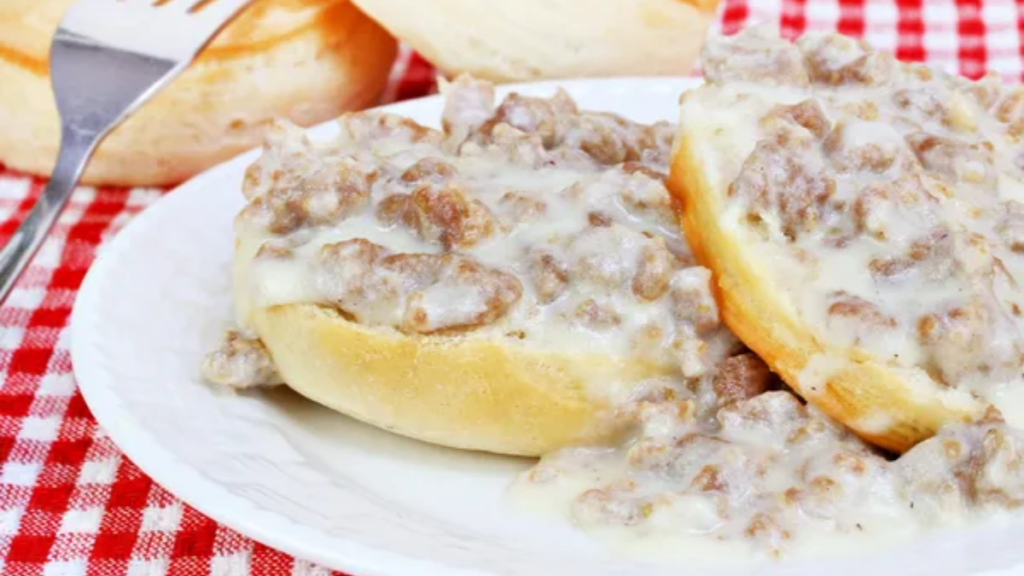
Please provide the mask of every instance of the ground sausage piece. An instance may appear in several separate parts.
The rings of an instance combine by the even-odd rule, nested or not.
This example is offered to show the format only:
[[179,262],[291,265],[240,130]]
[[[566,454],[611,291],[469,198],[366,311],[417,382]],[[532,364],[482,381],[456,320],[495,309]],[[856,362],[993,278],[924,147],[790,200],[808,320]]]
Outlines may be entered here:
[[725,359],[718,367],[713,380],[713,389],[720,405],[725,405],[753,398],[766,390],[771,378],[771,373],[768,367],[759,357],[754,354],[747,353]]
[[445,88],[445,106],[442,115],[442,125],[445,132],[456,144],[462,143],[470,133],[476,130],[491,117],[494,107],[494,86],[490,83],[476,80],[468,75],[462,74]]
[[584,525],[591,525],[612,524],[629,526],[636,525],[646,517],[644,503],[638,499],[625,498],[623,493],[631,491],[628,487],[622,488],[610,487],[601,489],[592,489],[583,493],[573,502],[572,509],[573,518],[578,522]]
[[349,165],[342,164],[337,166],[328,164],[319,171],[303,178],[298,187],[302,197],[301,206],[304,212],[306,223],[315,226],[336,224],[366,205],[369,197],[369,188],[372,178]]
[[860,101],[848,102],[838,106],[839,110],[844,112],[861,120],[872,122],[879,120],[880,116],[880,111],[876,102],[869,100],[864,100]]
[[896,323],[894,319],[884,313],[874,304],[862,298],[843,292],[836,292],[830,296],[831,303],[828,308],[828,315],[843,318],[855,318],[862,323],[880,327],[895,327]]
[[414,222],[406,216],[411,212],[411,196],[408,194],[394,194],[385,198],[378,203],[376,211],[376,216],[379,221],[387,226],[391,226],[401,223],[414,227]]
[[618,164],[627,160],[630,150],[624,134],[627,128],[627,121],[613,114],[604,114],[590,113],[569,118],[562,138],[565,146],[582,150],[600,164],[610,165]]
[[848,122],[840,122],[824,141],[824,149],[834,166],[841,171],[848,173],[866,171],[876,173],[882,173],[892,167],[901,151],[905,149],[898,133],[882,123],[870,123],[855,120]]
[[805,56],[810,77],[813,82],[833,86],[840,86],[852,84],[877,85],[887,82],[896,68],[896,61],[892,56],[886,53],[873,52],[865,42],[834,34],[824,35],[810,34],[801,38],[798,44]]
[[322,262],[338,262],[347,261],[360,263],[369,274],[380,259],[390,254],[389,250],[362,237],[325,245],[321,247],[319,256]]
[[426,182],[419,185],[406,200],[399,196],[382,203],[378,216],[386,223],[400,221],[415,229],[424,240],[440,242],[447,251],[469,248],[492,235],[495,229],[493,218],[487,206],[475,199],[468,198],[460,185],[452,183],[442,185]]
[[602,212],[596,211],[591,211],[587,216],[589,225],[593,227],[610,227],[614,222],[610,216]]
[[1006,123],[1013,123],[1024,117],[1024,88],[1016,88],[1011,92],[1000,102],[995,114],[996,118],[1001,122]]
[[933,212],[938,207],[936,199],[928,194],[919,171],[910,170],[891,179],[871,183],[858,193],[852,204],[853,222],[856,232],[869,235],[880,241],[887,241],[892,222],[905,221],[927,223],[930,218],[934,218]]
[[808,409],[791,393],[784,391],[768,391],[752,398],[727,405],[718,412],[716,417],[722,428],[723,436],[727,439],[744,439],[753,436],[763,437],[763,441],[769,443],[778,448],[784,448],[790,441],[790,437],[809,422]]
[[647,324],[636,332],[632,343],[633,349],[643,356],[654,357],[659,357],[664,353],[666,330],[656,323],[652,322]]
[[914,264],[913,260],[905,258],[880,258],[872,260],[869,264],[869,268],[872,274],[876,279],[893,280],[900,279],[913,270]]
[[[560,89],[552,98],[537,98],[512,94],[503,101],[493,116],[475,130],[470,139],[478,146],[496,145],[510,157],[516,156],[517,163],[537,166],[559,158],[571,164],[588,158],[602,165],[614,165],[628,160],[658,166],[663,172],[675,130],[669,123],[663,122],[648,126],[632,122],[611,113],[579,112],[571,98]],[[551,150],[551,157],[542,153]]]
[[[972,82],[964,78],[956,78],[956,82],[960,85],[960,89],[971,96],[976,102],[981,109],[996,112],[996,105],[999,100],[1007,91],[1001,76],[996,71],[990,71],[976,81]],[[1016,90],[1009,92],[1011,97]]]
[[650,125],[640,124],[619,118],[625,122],[625,138],[627,150],[626,162],[640,162],[646,165],[655,166],[658,171],[662,172],[666,171],[668,158],[674,138],[675,125],[665,121],[660,121]]
[[635,162],[627,162],[621,166],[601,172],[598,176],[576,182],[562,191],[562,195],[584,210],[600,207],[606,213],[624,210],[632,217],[646,223],[655,224],[667,230],[675,232],[679,229],[671,198],[665,186],[663,177],[657,172]]
[[522,285],[515,276],[504,271],[482,265],[473,258],[455,254],[395,254],[384,257],[379,264],[380,268],[400,275],[406,284],[417,288],[408,295],[400,327],[402,331],[427,334],[446,331],[475,329],[494,322],[506,314],[522,296]]
[[636,255],[640,246],[650,242],[648,239],[624,227],[610,223],[606,226],[602,218],[594,219],[600,225],[588,227],[573,237],[569,246],[569,268],[573,279],[593,285],[615,290],[628,285],[635,274],[637,263]]
[[986,372],[998,369],[996,362],[1002,361],[996,349],[989,348],[993,345],[990,336],[993,332],[995,320],[992,313],[982,300],[976,299],[961,305],[952,307],[948,310],[924,315],[917,322],[918,339],[926,349],[937,374],[932,374],[943,382],[957,382],[966,373],[977,370],[982,364],[986,364]]
[[788,42],[773,35],[767,28],[751,27],[733,36],[706,43],[701,54],[702,71],[706,80],[714,84],[723,84],[736,81],[745,81],[786,86],[804,87],[809,85],[809,79],[803,56],[797,48]]
[[758,512],[753,515],[749,524],[745,531],[746,536],[765,541],[765,544],[769,546],[773,555],[779,555],[783,546],[784,542],[791,538],[790,532],[781,527],[778,521],[770,514],[763,512]]
[[504,217],[505,224],[513,227],[518,224],[531,220],[543,214],[547,211],[547,204],[542,200],[512,191],[508,191],[503,195],[499,201],[498,206]]
[[632,283],[632,290],[634,294],[645,300],[651,301],[656,300],[668,291],[671,276],[676,268],[677,261],[673,254],[668,250],[663,239],[658,238],[656,242],[645,246],[641,249],[640,262]]
[[721,460],[725,453],[734,450],[733,446],[721,439],[696,433],[684,435],[668,445],[653,439],[648,439],[635,445],[628,451],[627,458],[630,465],[638,469],[653,472],[663,477],[683,480],[689,482],[710,462]]
[[692,267],[680,271],[675,274],[670,284],[670,296],[672,300],[673,315],[679,321],[692,326],[698,335],[706,335],[718,328],[720,324],[717,306],[710,292],[711,275],[709,270],[701,267]]
[[[474,329],[494,322],[505,314],[521,297],[522,287],[517,278],[509,273],[482,265],[473,258],[456,254],[392,254],[383,247],[362,238],[322,246],[319,257],[323,290],[340,310],[357,321],[373,323],[374,318],[386,323],[394,322],[402,331],[420,333]],[[396,318],[385,312],[398,308],[401,317]],[[382,316],[378,315],[381,309],[386,313]]]
[[[626,173],[630,175],[619,186],[619,198],[623,207],[632,215],[638,218],[655,223],[667,229],[674,229],[677,225],[677,218],[671,202],[671,197],[664,185],[663,179],[647,170],[636,170]],[[626,171],[626,164],[622,169]]]
[[400,178],[403,182],[411,184],[416,184],[424,182],[430,182],[436,184],[441,184],[457,176],[458,172],[454,166],[447,162],[439,158],[433,157],[428,157],[419,160],[403,172]]
[[266,348],[260,340],[253,338],[246,338],[236,331],[227,331],[220,348],[206,357],[201,367],[204,377],[214,383],[240,389],[281,384],[280,378]]
[[[319,161],[297,177],[269,177],[273,180],[266,183],[250,184],[264,189],[261,195],[256,196],[242,212],[243,216],[264,225],[273,234],[286,234],[305,226],[325,226],[339,223],[363,208],[370,200],[370,186],[376,175],[363,172],[354,161],[347,159],[328,159]],[[251,176],[258,180],[261,176]]]
[[[667,175],[670,158],[676,130],[676,124],[665,121],[660,121],[648,126],[642,125],[635,125],[638,129],[643,131],[644,137],[644,147],[640,150],[638,163],[646,167],[652,172],[659,174],[662,180]],[[627,167],[623,165],[623,170],[630,171]],[[627,164],[638,161],[627,160]]]
[[893,191],[887,183],[872,183],[858,193],[853,203],[852,212],[854,226],[859,233],[867,234],[881,241],[886,240],[893,212],[898,208],[898,200],[893,198]]
[[982,183],[991,179],[994,168],[994,150],[991,143],[985,142],[970,144],[926,133],[914,133],[906,137],[907,142],[925,169],[935,175],[955,183]]
[[1000,220],[996,227],[996,231],[1005,246],[1017,254],[1024,254],[1024,204],[1011,200],[1004,202],[1004,206]]
[[657,171],[651,167],[641,162],[634,161],[630,161],[622,164],[620,168],[623,172],[629,175],[637,174],[641,174],[650,179],[663,182],[667,176],[666,174]]
[[[989,426],[984,432],[980,448],[974,455],[972,485],[974,498],[981,503],[991,504],[1007,509],[1018,509],[1024,506],[1024,441],[1007,426]],[[1007,482],[1007,476],[1014,479]]]
[[723,479],[718,467],[713,465],[707,465],[696,475],[691,483],[691,487],[703,492],[725,492],[727,489],[727,485]]
[[873,183],[859,193],[853,203],[853,221],[858,232],[869,235],[878,240],[884,241],[887,235],[893,203],[887,186],[882,183]]
[[623,321],[621,316],[611,303],[607,302],[601,302],[594,298],[588,298],[577,306],[573,314],[574,319],[583,325],[591,328],[602,329],[618,326]]
[[793,105],[777,105],[761,120],[762,124],[765,128],[770,130],[772,126],[782,123],[794,123],[805,129],[818,139],[824,138],[829,132],[831,125],[818,102],[812,99],[808,99]]
[[746,199],[755,218],[758,212],[771,211],[778,214],[782,233],[790,239],[796,239],[801,232],[814,230],[825,217],[826,203],[836,191],[836,182],[819,162],[812,157],[796,153],[770,141],[761,141],[745,162],[739,176],[730,186],[729,196]]
[[539,168],[549,163],[549,155],[545,149],[540,136],[527,133],[505,123],[501,123],[492,128],[485,142],[480,143],[473,141],[467,142],[462,148],[462,156],[484,155],[504,160],[515,165],[532,168]]
[[294,182],[297,178],[293,173],[296,166],[303,166],[307,163],[305,159],[312,145],[299,127],[287,121],[276,120],[269,123],[264,135],[263,154],[246,169],[242,186],[243,194],[246,200],[251,201],[277,187]]
[[322,290],[327,296],[330,302],[336,306],[347,316],[361,322],[367,321],[367,316],[375,303],[390,306],[397,305],[401,297],[400,288],[383,277],[378,271],[379,261],[390,253],[386,248],[364,239],[358,238],[341,242],[324,245],[319,251],[317,264],[320,268],[320,279]]
[[375,142],[390,138],[401,139],[413,144],[421,143],[441,147],[444,137],[440,131],[425,127],[410,119],[399,115],[374,112],[362,112],[343,115],[340,119],[344,139],[361,146],[369,146]]
[[914,276],[926,281],[938,282],[947,279],[953,272],[957,262],[953,259],[955,238],[948,228],[938,226],[925,236],[911,243],[909,250],[905,256],[884,257],[872,260],[869,264],[869,269],[876,280],[891,281],[899,281]]
[[269,259],[278,260],[289,259],[295,256],[294,251],[286,242],[279,242],[269,241],[263,243],[256,252],[255,259]]
[[929,120],[940,120],[948,116],[948,110],[946,104],[932,91],[924,89],[898,89],[893,94],[893,101],[899,109],[911,115],[912,118],[921,118]]
[[937,435],[920,443],[905,454],[895,464],[898,472],[906,479],[908,492],[921,504],[921,514],[929,513],[927,503],[944,510],[952,507],[987,506],[1003,509],[1018,509],[1024,505],[1024,442],[1019,431],[998,422],[981,422],[976,424],[950,427],[939,431]]
[[531,269],[533,284],[539,301],[544,304],[550,303],[559,297],[569,285],[569,272],[566,266],[559,261],[550,253],[542,252],[536,254],[532,261]]
[[525,133],[538,136],[545,148],[549,149],[556,145],[559,138],[559,123],[562,118],[574,116],[577,112],[575,102],[560,88],[552,98],[529,97],[514,93],[507,96],[498,108],[493,117],[481,126],[480,134],[489,136],[497,125],[506,124]]
[[614,165],[626,162],[655,162],[665,149],[664,134],[659,125],[647,126],[638,124],[611,113],[586,112],[566,119],[562,128],[560,145],[565,148],[581,150],[598,163],[604,165]]
[[835,79],[839,85],[850,84],[856,84],[877,85],[886,83],[891,77],[896,68],[897,62],[891,54],[879,52],[863,56],[839,69]]

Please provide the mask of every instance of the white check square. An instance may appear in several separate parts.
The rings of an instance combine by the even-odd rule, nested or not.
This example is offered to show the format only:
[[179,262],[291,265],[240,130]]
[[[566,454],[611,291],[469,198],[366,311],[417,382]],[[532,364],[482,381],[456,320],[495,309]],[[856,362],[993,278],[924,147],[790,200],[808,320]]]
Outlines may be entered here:
[[54,415],[45,417],[29,416],[24,419],[18,437],[26,440],[53,441],[57,439],[62,417]]
[[117,458],[109,458],[101,460],[88,461],[83,464],[78,480],[78,484],[111,484],[115,480],[117,467],[119,463]]
[[43,569],[43,576],[85,576],[87,569],[86,559],[77,559],[69,561],[60,561],[48,562]]
[[42,376],[38,390],[38,395],[63,396],[68,396],[72,395],[75,389],[75,382],[72,373],[51,373]]
[[98,533],[104,512],[99,506],[82,510],[69,510],[63,515],[59,531],[61,533],[78,533],[93,534]]
[[13,535],[17,533],[22,514],[22,510],[17,508],[10,508],[12,509],[0,510],[0,535]]
[[211,562],[211,576],[248,576],[250,572],[250,554],[246,552],[222,556],[215,556]]
[[179,504],[174,504],[164,507],[149,507],[144,510],[141,531],[150,531],[173,532],[178,528],[181,519],[182,511],[182,506]]
[[127,576],[163,576],[167,574],[169,563],[167,559],[156,559],[152,560],[132,560],[128,566]]
[[35,483],[41,469],[41,464],[37,463],[6,462],[0,470],[0,484],[6,484],[14,486],[33,486]]

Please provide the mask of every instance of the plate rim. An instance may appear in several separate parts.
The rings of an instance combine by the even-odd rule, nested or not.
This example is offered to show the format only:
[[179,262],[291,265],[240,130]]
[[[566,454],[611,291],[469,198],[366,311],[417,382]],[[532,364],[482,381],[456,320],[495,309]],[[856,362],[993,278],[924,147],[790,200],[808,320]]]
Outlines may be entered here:
[[[90,336],[79,328],[95,321],[89,315],[100,295],[101,281],[117,269],[111,267],[117,253],[131,249],[131,239],[145,233],[150,221],[157,218],[168,205],[190,201],[190,191],[204,181],[235,172],[246,156],[255,157],[259,147],[240,154],[197,175],[166,193],[133,217],[126,226],[100,245],[77,293],[68,324],[69,347],[75,383],[101,429],[127,458],[169,493],[214,521],[260,543],[299,559],[358,576],[393,576],[397,574],[414,574],[418,576],[496,576],[488,566],[457,567],[439,560],[404,555],[400,552],[344,537],[331,535],[320,529],[296,523],[273,511],[259,509],[243,497],[232,493],[179,459],[127,411],[112,386],[105,382],[87,356],[92,353],[86,346]],[[629,93],[655,91],[659,84],[672,86],[678,93],[701,84],[700,77],[630,77],[550,80],[497,86],[498,96],[517,90],[535,94],[548,92],[558,87],[584,92],[602,88]],[[994,568],[990,563],[967,570],[973,575],[1006,576],[1024,570],[1024,554],[1000,560]],[[372,110],[404,114],[419,106],[440,104],[441,95],[429,96],[377,107]],[[752,570],[765,570],[773,574],[813,574],[819,568],[798,563],[770,566],[750,564]],[[661,575],[686,570],[671,566],[648,565],[637,562],[634,570]],[[336,125],[335,119],[304,129],[308,133],[331,130]],[[699,573],[720,573],[719,569],[709,568]],[[322,545],[329,540],[330,548]]]
[[[218,498],[216,493],[221,487],[180,462],[148,432],[121,409],[116,393],[93,370],[84,343],[87,338],[80,328],[99,297],[100,279],[107,275],[115,254],[126,249],[132,238],[146,229],[147,223],[166,207],[187,197],[182,193],[222,173],[236,170],[235,164],[258,152],[259,147],[254,147],[210,168],[177,185],[133,217],[122,229],[96,247],[95,256],[78,290],[68,323],[70,356],[75,383],[100,428],[128,459],[161,487],[186,504],[215,521],[249,538],[299,559],[358,576],[378,576],[413,573],[423,575],[494,576],[489,570],[459,568],[428,559],[414,558],[344,538],[333,537],[335,553],[323,554],[322,547],[307,546],[304,533],[323,534],[320,530],[294,524],[275,513],[240,507],[242,497]],[[693,76],[627,76],[596,78],[569,78],[496,85],[499,98],[509,92],[520,91],[537,94],[564,87],[569,93],[605,87],[628,91],[648,91],[663,83],[677,87],[681,92],[699,85],[703,79]],[[442,103],[443,95],[431,95],[375,107],[367,110],[406,115],[406,110]],[[307,133],[330,130],[338,120],[332,119],[302,129]]]

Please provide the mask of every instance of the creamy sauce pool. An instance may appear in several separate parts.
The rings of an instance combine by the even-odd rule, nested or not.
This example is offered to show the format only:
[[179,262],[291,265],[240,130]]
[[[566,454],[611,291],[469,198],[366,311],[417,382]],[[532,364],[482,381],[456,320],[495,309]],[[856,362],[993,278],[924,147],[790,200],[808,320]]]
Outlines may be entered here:
[[[630,282],[645,251],[671,262],[666,268],[691,259],[667,211],[665,223],[644,221],[631,214],[620,196],[627,189],[644,201],[665,204],[662,184],[644,175],[585,167],[574,169],[554,167],[537,169],[484,158],[434,155],[428,158],[443,158],[475,199],[489,208],[500,231],[460,251],[487,266],[509,271],[524,280],[522,297],[500,320],[474,328],[474,333],[503,336],[511,332],[523,332],[522,343],[536,347],[621,354],[632,354],[638,332],[657,325],[670,341],[675,328],[666,320],[672,317],[670,298],[638,299],[631,289],[618,289]],[[341,283],[329,275],[318,255],[324,245],[361,237],[395,252],[414,253],[444,253],[440,244],[422,238],[415,229],[380,220],[378,206],[388,197],[406,192],[404,183],[385,183],[364,210],[346,219],[341,225],[309,231],[294,250],[295,259],[257,259],[249,271],[253,305],[264,306],[300,302],[332,302],[332,286]],[[569,268],[583,269],[591,276],[566,285],[555,301],[544,289],[557,289],[532,280],[545,255],[558,268],[555,274],[569,276]],[[374,309],[358,305],[349,310],[367,324],[399,325],[400,307]],[[436,296],[441,306],[476,305],[474,295],[440,291]],[[610,318],[594,320],[581,317],[580,308],[588,302],[596,302]],[[416,158],[401,157],[385,160],[388,169],[407,172]],[[243,221],[239,224],[243,235],[259,245],[269,239]],[[590,224],[595,217],[608,219],[600,227]],[[600,322],[617,324],[614,330],[601,329]],[[586,330],[589,321],[598,329]]]
[[[898,543],[927,532],[1006,517],[1024,503],[1024,469],[1020,466],[1024,435],[999,421],[951,427],[892,461],[785,390],[763,390],[747,382],[746,398],[721,394],[717,376],[697,383],[659,382],[620,409],[620,416],[635,423],[633,438],[621,446],[568,449],[547,456],[513,485],[512,498],[525,509],[566,518],[620,551],[647,560],[712,563],[854,554]],[[742,356],[728,360],[722,369],[732,372]]]

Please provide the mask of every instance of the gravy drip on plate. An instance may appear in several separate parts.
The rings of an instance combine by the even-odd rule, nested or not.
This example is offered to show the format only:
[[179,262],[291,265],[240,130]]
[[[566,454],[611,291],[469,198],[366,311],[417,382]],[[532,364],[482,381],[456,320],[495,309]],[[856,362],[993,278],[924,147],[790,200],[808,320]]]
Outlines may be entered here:
[[[891,356],[898,367],[919,367],[939,385],[995,399],[1008,382],[1016,384],[1021,372],[1017,266],[1024,264],[1024,240],[1016,238],[1023,147],[1015,145],[1024,128],[1024,92],[1007,92],[991,77],[976,84],[905,64],[840,36],[807,36],[795,46],[756,29],[708,44],[702,65],[711,86],[686,96],[707,99],[706,126],[693,132],[710,135],[725,150],[715,161],[737,163],[714,168],[731,184],[724,224],[745,233],[779,282],[808,313],[821,338]],[[514,494],[541,509],[564,509],[577,525],[645,557],[664,555],[687,562],[707,549],[715,556],[774,557],[845,553],[873,545],[889,545],[937,528],[1003,515],[1024,505],[1024,434],[992,409],[981,422],[950,426],[897,459],[871,447],[767,377],[767,367],[753,355],[731,357],[701,377],[654,383],[619,408],[618,416],[632,423],[635,434],[620,446],[567,449],[547,456],[516,483]]]
[[1024,185],[1024,89],[1005,87],[994,75],[975,82],[899,61],[839,35],[807,35],[793,45],[756,29],[709,45],[704,57],[710,87],[696,99],[729,110],[730,118],[710,117],[706,128],[717,136],[714,145],[742,162],[718,168],[729,184],[723,223],[738,233],[791,301],[819,339],[837,347],[857,347],[921,383],[977,396],[998,405],[1013,423],[1014,403],[1000,402],[1007,387],[1020,387],[1024,356]]
[[697,379],[653,382],[619,409],[617,416],[633,423],[634,434],[620,446],[573,448],[550,454],[517,481],[512,494],[525,508],[541,511],[555,509],[567,514],[575,524],[631,555],[662,560],[687,561],[797,557],[842,554],[895,543],[937,528],[956,526],[974,519],[1001,516],[1024,505],[1024,434],[997,420],[948,427],[893,461],[771,380],[763,361],[745,353],[723,361],[715,372]]

